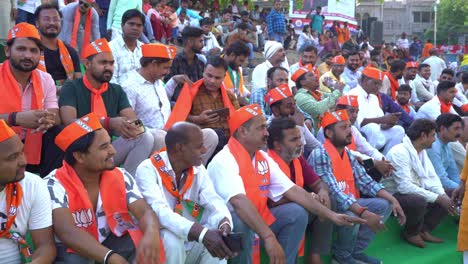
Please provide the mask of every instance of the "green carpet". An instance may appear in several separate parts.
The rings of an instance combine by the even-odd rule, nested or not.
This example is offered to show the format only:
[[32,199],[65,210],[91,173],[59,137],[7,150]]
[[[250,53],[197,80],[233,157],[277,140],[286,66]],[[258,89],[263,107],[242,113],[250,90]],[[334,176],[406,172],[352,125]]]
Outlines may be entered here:
[[[426,248],[422,249],[409,245],[400,238],[400,232],[401,228],[392,216],[386,223],[388,229],[378,234],[377,235],[367,250],[366,253],[382,260],[386,264],[462,264],[462,254],[456,251],[457,234],[458,230],[453,218],[446,218],[432,234],[445,240],[443,244],[436,244],[426,243]],[[268,264],[268,258],[262,248],[262,264]],[[330,256],[323,256],[324,263],[331,263]],[[306,264],[305,259],[299,258],[297,264]],[[309,242],[310,241],[306,240],[306,250]]]

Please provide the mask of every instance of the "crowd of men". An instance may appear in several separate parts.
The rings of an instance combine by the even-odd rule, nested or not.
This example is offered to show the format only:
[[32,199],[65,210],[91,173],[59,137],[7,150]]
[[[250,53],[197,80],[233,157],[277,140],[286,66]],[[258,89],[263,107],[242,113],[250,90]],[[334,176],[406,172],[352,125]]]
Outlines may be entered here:
[[[402,239],[412,245],[423,249],[427,243],[443,243],[431,233],[447,215],[460,216],[458,251],[464,251],[464,261],[468,264],[468,202],[464,201],[465,182],[468,175],[467,148],[468,138],[468,72],[443,69],[431,77],[441,64],[437,49],[429,49],[430,58],[420,61],[392,60],[385,71],[362,59],[358,49],[339,44],[340,49],[327,54],[320,62],[315,44],[306,42],[300,49],[300,61],[289,66],[280,34],[273,34],[264,46],[265,61],[254,67],[252,80],[244,80],[242,65],[251,62],[253,45],[245,36],[249,30],[242,21],[236,35],[228,35],[227,45],[213,48],[207,38],[214,23],[201,18],[199,26],[187,26],[181,31],[182,49],[159,43],[144,44],[140,40],[148,17],[132,7],[121,12],[118,22],[111,20],[112,41],[95,37],[88,19],[94,20],[92,13],[80,13],[89,3],[83,0],[62,7],[49,4],[38,5],[32,18],[35,24],[19,22],[8,31],[5,50],[8,59],[0,65],[0,81],[3,98],[0,109],[0,263],[20,263],[25,260],[34,263],[227,263],[259,263],[261,246],[272,263],[295,263],[298,256],[305,255],[307,263],[321,264],[321,255],[331,255],[335,263],[382,263],[378,256],[370,256],[364,252],[391,215],[402,225]],[[61,37],[65,32],[67,11],[75,15],[70,26],[71,38]],[[304,236],[310,236],[310,248],[304,249]],[[280,11],[276,1],[273,13]]]

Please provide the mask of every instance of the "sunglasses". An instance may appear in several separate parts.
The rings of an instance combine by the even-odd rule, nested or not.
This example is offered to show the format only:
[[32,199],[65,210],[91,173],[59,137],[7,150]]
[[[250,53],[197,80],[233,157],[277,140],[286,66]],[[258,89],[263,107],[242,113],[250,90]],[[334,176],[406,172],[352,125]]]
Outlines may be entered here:
[[81,5],[85,7],[86,8],[87,8],[91,5],[90,4],[83,1],[79,1],[79,5]]

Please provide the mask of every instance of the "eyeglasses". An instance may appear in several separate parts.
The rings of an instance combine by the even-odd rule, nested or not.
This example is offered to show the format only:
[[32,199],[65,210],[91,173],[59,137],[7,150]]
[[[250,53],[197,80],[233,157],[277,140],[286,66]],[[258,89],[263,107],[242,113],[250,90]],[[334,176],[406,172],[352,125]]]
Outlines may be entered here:
[[83,5],[86,9],[87,8],[91,5],[90,4],[80,0],[79,3],[79,5]]

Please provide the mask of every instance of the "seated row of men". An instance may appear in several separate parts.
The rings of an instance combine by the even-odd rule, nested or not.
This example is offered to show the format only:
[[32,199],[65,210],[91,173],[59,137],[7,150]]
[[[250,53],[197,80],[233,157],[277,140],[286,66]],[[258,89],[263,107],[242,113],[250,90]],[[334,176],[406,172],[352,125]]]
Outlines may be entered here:
[[[404,236],[410,243],[424,247],[424,241],[441,242],[429,233],[446,213],[456,214],[455,202],[448,197],[449,187],[444,188],[423,150],[432,146],[436,129],[443,143],[459,138],[463,125],[462,118],[453,114],[442,114],[435,122],[425,119],[416,120],[409,127],[408,137],[390,147],[386,158],[391,159],[393,149],[395,160],[388,161],[362,138],[364,148],[377,157],[375,167],[379,173],[392,176],[383,181],[388,190],[371,178],[354,153],[359,150],[352,122],[359,119],[358,109],[362,106],[358,96],[340,96],[336,112],[324,112],[320,125],[324,139],[323,147],[307,128],[304,116],[297,108],[291,91],[287,85],[288,71],[278,66],[267,71],[270,88],[264,99],[264,107],[254,104],[240,108],[236,97],[222,85],[227,69],[226,60],[217,57],[208,60],[203,79],[190,85],[185,85],[172,111],[167,104],[171,90],[169,83],[164,86],[160,80],[168,71],[176,50],[172,47],[158,44],[142,45],[142,67],[128,87],[141,83],[141,90],[126,93],[120,86],[111,83],[114,59],[107,42],[103,38],[83,47],[85,71],[84,77],[64,84],[58,102],[48,74],[35,69],[40,59],[40,37],[35,27],[20,23],[10,31],[7,48],[8,59],[0,68],[0,80],[6,83],[4,90],[8,98],[2,106],[2,117],[15,132],[2,122],[1,142],[2,164],[9,173],[2,181],[6,214],[0,249],[10,263],[18,262],[19,255],[13,240],[25,235],[28,224],[36,249],[31,257],[40,262],[51,263],[57,250],[57,263],[71,263],[89,260],[111,263],[121,263],[136,258],[144,263],[155,263],[164,259],[169,263],[217,263],[229,257],[236,263],[250,263],[258,257],[259,238],[274,263],[294,263],[309,220],[312,224],[311,263],[320,263],[320,254],[328,253],[331,242],[331,223],[336,223],[338,236],[333,245],[334,259],[340,263],[381,263],[363,253],[373,236],[384,227],[384,221],[392,211],[405,226]],[[42,181],[33,175],[24,172],[26,164],[42,164],[50,161],[51,157],[62,163]],[[383,73],[374,68],[365,68],[360,81],[361,89],[380,89]],[[223,240],[231,231],[243,233],[244,249],[233,253]],[[404,156],[398,152],[407,151],[407,165],[400,168],[395,164]],[[202,165],[217,149],[221,150],[213,158],[207,169]],[[419,211],[411,209],[415,200],[422,204]],[[28,185],[39,193],[20,191]],[[161,121],[153,128],[149,124],[159,116]],[[403,188],[409,182],[422,189]],[[227,108],[227,115],[212,110]],[[52,239],[52,223],[55,236],[55,248]],[[210,145],[205,137],[217,141]],[[310,153],[306,162],[302,152]],[[426,211],[436,210],[432,218]],[[452,180],[463,185],[456,175]],[[140,121],[148,128],[142,132]],[[165,145],[166,151],[154,152]],[[271,113],[268,119],[262,109]],[[268,145],[268,154],[262,151]],[[138,226],[130,216],[136,217]],[[61,123],[67,127],[56,128]]]

